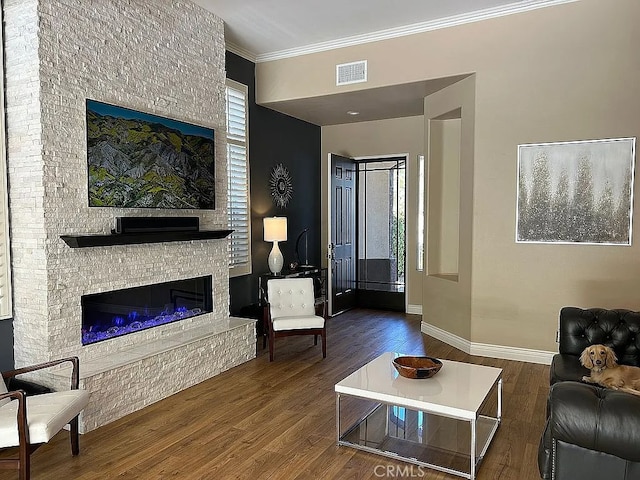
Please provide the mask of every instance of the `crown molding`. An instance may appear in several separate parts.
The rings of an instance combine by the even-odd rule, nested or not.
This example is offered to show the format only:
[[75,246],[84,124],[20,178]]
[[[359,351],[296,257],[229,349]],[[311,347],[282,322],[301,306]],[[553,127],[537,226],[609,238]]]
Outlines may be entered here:
[[225,49],[241,57],[254,63],[257,63],[257,58],[255,54],[231,42],[225,42]]
[[421,33],[485,20],[563,4],[576,2],[579,0],[528,0],[515,3],[464,14],[447,17],[441,19],[378,31],[367,34],[357,35],[285,50],[271,52],[254,56],[256,63],[271,61],[341,48]]

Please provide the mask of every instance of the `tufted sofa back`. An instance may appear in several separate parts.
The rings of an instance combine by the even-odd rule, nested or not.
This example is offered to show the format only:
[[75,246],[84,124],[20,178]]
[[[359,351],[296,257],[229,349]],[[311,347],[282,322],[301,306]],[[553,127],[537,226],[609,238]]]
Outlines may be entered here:
[[613,348],[620,364],[640,366],[640,313],[623,309],[603,309],[595,308],[585,309],[574,307],[563,307],[560,312],[559,354],[579,355],[588,346],[594,344],[602,344]]
[[313,279],[310,277],[302,278],[276,279],[267,280],[267,295],[270,306],[272,318],[290,317],[311,316],[315,316],[315,301]]

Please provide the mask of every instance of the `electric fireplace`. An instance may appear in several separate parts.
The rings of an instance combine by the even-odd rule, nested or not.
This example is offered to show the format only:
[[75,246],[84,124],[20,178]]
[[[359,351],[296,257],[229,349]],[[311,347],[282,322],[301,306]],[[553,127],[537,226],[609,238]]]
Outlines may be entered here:
[[86,345],[153,327],[212,312],[212,276],[188,279],[81,296],[82,311],[82,344]]

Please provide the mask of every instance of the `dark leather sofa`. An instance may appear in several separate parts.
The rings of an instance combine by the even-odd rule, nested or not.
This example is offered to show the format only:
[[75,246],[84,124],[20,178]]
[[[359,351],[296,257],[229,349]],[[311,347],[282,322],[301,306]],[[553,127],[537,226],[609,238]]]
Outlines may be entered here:
[[609,479],[614,480],[640,480],[640,397],[599,387],[581,382],[582,377],[590,372],[579,364],[579,357],[584,348],[593,344],[604,344],[613,348],[620,364],[640,366],[640,313],[621,309],[584,309],[573,307],[564,307],[560,313],[559,338],[559,353],[553,357],[550,372],[551,387],[548,402],[548,419],[539,447],[538,464],[542,479],[567,480]]

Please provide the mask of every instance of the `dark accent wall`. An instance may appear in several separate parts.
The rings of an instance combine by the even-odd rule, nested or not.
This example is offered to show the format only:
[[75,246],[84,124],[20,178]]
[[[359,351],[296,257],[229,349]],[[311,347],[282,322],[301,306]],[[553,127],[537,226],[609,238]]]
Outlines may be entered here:
[[0,320],[0,371],[10,370],[14,368],[13,345],[13,324],[11,318],[6,320]]
[[[321,163],[321,128],[317,126],[255,104],[255,64],[237,55],[226,51],[226,77],[249,86],[249,145],[252,242],[252,274],[230,279],[230,310],[232,315],[239,315],[242,308],[258,302],[258,275],[268,273],[267,258],[273,244],[263,241],[263,228],[262,219],[267,216],[286,216],[288,220],[288,240],[279,244],[284,257],[285,267],[294,260],[296,238],[305,228],[309,228],[308,237],[308,250],[309,262],[314,265],[320,265],[321,245],[321,193],[320,189]],[[293,187],[293,198],[285,208],[276,207],[271,198],[269,183],[271,169],[280,162],[286,167],[291,175]]]

